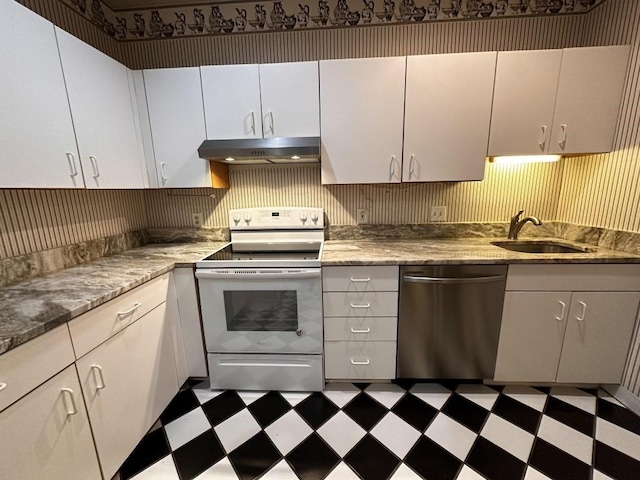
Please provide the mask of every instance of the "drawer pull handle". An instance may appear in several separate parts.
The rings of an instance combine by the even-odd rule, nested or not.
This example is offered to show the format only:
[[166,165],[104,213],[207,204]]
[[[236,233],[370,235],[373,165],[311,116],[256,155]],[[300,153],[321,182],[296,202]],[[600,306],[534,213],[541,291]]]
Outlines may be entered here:
[[368,365],[370,364],[370,360],[368,359],[359,361],[357,360],[352,359],[350,360],[352,365]]
[[565,312],[566,306],[565,302],[561,301],[558,301],[558,302],[561,306],[562,307],[560,315],[556,317],[556,320],[561,321],[563,320]]
[[586,316],[587,306],[585,302],[579,302],[579,303],[582,307],[582,311],[581,315],[576,317],[576,320],[580,322],[584,321]]
[[350,304],[351,308],[370,308],[370,303],[360,304],[356,304],[352,303]]
[[370,282],[371,280],[371,278],[370,277],[364,278],[355,278],[351,277],[350,280],[353,282]]
[[7,386],[7,384],[5,383],[0,383],[0,391],[4,390]]
[[[65,408],[67,411],[67,415],[70,416],[74,415],[78,413],[78,409],[76,403],[73,390],[69,388],[62,388],[61,391],[63,401]],[[71,407],[70,409],[66,399],[68,396],[69,400],[70,398]]]
[[[91,366],[91,370],[94,372],[94,376],[96,379],[96,389],[99,390],[104,389],[106,386],[104,379],[102,367],[95,364]],[[97,371],[97,375],[96,377],[96,373]]]
[[131,308],[125,311],[119,312],[117,314],[118,318],[119,317],[127,316],[135,312],[138,308],[142,306],[142,302],[135,302]]
[[356,329],[352,327],[351,329],[350,327],[350,331],[355,334],[360,333],[370,333],[371,329],[369,328],[360,329]]

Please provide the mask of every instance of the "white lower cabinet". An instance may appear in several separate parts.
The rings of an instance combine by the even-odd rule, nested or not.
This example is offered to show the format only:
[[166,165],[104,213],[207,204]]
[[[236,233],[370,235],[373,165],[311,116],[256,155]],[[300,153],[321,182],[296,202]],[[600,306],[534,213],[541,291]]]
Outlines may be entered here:
[[84,404],[75,366],[71,365],[61,372],[8,408],[0,413],[0,478],[7,479],[86,480],[102,479],[94,447],[86,409]]
[[77,361],[78,372],[92,428],[97,451],[104,477],[108,479],[112,477],[178,391],[178,384],[170,329],[165,319],[166,304],[162,304]]
[[396,361],[396,341],[362,341],[334,341],[325,343],[325,374],[327,379],[395,379]]

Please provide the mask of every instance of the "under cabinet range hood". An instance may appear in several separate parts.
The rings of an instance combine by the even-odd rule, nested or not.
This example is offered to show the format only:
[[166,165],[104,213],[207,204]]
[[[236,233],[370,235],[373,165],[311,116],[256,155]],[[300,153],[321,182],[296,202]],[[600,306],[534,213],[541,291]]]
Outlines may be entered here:
[[228,140],[205,140],[198,149],[199,156],[204,159],[229,164],[269,164],[318,163],[320,155],[320,137],[272,137],[270,138],[236,139]]

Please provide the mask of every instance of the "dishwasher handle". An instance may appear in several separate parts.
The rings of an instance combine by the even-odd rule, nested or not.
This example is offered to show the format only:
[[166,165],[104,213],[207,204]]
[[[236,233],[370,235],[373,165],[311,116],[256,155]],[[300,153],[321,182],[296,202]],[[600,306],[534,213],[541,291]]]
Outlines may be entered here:
[[418,283],[441,284],[464,284],[487,283],[503,281],[506,277],[503,275],[471,277],[433,277],[425,276],[403,275],[403,282]]

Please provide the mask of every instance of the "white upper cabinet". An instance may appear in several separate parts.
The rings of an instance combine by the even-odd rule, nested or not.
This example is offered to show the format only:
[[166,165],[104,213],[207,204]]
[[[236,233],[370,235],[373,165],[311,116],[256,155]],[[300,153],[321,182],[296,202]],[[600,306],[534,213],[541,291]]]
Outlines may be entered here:
[[199,67],[147,70],[143,71],[151,130],[157,180],[160,187],[186,188],[191,187],[211,187],[209,162],[199,158],[197,149],[206,137],[205,122]]
[[227,65],[223,66],[206,66],[200,67],[206,124],[207,139],[229,139],[262,138],[262,116],[260,98],[260,88],[259,69],[258,65]]
[[558,80],[562,58],[562,50],[542,50],[538,51],[498,52],[488,156],[508,155],[538,155],[547,153],[552,125]]
[[76,142],[53,25],[15,1],[1,1],[0,6],[0,18],[9,19],[0,31],[0,56],[2,63],[0,78],[0,88],[3,93],[0,97],[0,143],[2,150],[0,157],[0,188],[83,188],[84,184],[76,146]]
[[56,28],[56,32],[81,161],[87,188],[143,188],[142,160],[140,154],[133,110],[130,79],[126,67],[61,29]]
[[329,60],[320,62],[320,96],[322,147],[322,184],[373,183],[397,183],[401,181],[402,166],[404,104],[406,57],[388,57],[363,59]]
[[612,150],[630,51],[630,46],[597,47],[564,49],[563,55],[549,152],[557,154],[569,153],[574,154],[605,152]]
[[299,62],[297,63],[263,64],[259,66],[262,115],[263,137],[311,137],[320,135],[319,104],[319,87],[318,62]]
[[403,165],[402,182],[459,181],[483,180],[486,160],[496,62],[496,52],[475,53],[414,56],[407,57]]

